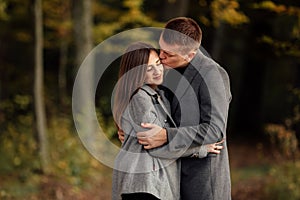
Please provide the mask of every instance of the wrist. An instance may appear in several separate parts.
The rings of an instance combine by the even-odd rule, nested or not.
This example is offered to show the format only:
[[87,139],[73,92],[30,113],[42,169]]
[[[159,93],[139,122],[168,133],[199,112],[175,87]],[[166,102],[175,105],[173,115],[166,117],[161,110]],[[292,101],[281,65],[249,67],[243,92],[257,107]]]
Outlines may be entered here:
[[162,128],[162,132],[165,144],[166,143],[168,143],[168,137],[167,130],[164,128]]

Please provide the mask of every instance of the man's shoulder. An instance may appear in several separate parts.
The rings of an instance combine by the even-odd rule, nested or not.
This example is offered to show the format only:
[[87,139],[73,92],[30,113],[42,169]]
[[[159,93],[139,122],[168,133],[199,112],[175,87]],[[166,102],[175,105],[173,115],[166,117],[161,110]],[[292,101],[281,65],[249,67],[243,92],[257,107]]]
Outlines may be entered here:
[[227,75],[227,73],[225,69],[217,62],[212,58],[207,56],[200,52],[201,53],[197,54],[198,57],[194,63],[192,63],[193,67],[195,67],[201,74],[205,74],[209,72],[218,72],[222,74],[223,75]]
[[221,66],[212,58],[205,55],[201,53],[198,55],[199,59],[199,64],[200,68],[202,66],[205,68],[217,68]]

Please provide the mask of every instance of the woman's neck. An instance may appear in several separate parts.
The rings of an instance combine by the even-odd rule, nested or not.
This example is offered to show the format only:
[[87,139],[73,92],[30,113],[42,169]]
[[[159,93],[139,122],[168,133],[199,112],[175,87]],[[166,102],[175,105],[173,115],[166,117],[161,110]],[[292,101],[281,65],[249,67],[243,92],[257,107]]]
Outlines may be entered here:
[[158,86],[154,84],[145,84],[148,85],[150,87],[154,90],[156,90]]

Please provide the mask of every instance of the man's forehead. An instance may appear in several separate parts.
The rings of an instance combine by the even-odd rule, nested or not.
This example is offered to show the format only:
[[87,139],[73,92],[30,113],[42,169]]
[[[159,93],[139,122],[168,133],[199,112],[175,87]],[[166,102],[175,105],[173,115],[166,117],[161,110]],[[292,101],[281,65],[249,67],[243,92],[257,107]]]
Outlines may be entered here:
[[168,53],[175,54],[173,53],[177,53],[181,52],[178,50],[180,49],[178,45],[174,44],[169,44],[164,41],[162,37],[160,37],[159,42],[160,49]]

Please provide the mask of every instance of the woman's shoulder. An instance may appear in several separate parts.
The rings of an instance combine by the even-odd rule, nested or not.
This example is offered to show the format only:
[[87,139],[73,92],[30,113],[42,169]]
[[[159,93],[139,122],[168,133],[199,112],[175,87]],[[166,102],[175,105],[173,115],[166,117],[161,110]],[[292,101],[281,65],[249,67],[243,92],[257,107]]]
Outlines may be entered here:
[[149,90],[146,89],[146,91],[143,87],[139,89],[138,90],[132,97],[130,101],[131,106],[135,107],[133,108],[140,107],[149,107],[152,103],[153,105],[151,93],[149,95]]
[[157,95],[157,92],[147,85],[143,85],[142,87],[138,89],[136,93],[132,96],[132,99],[138,100],[139,99],[151,99],[151,97]]

